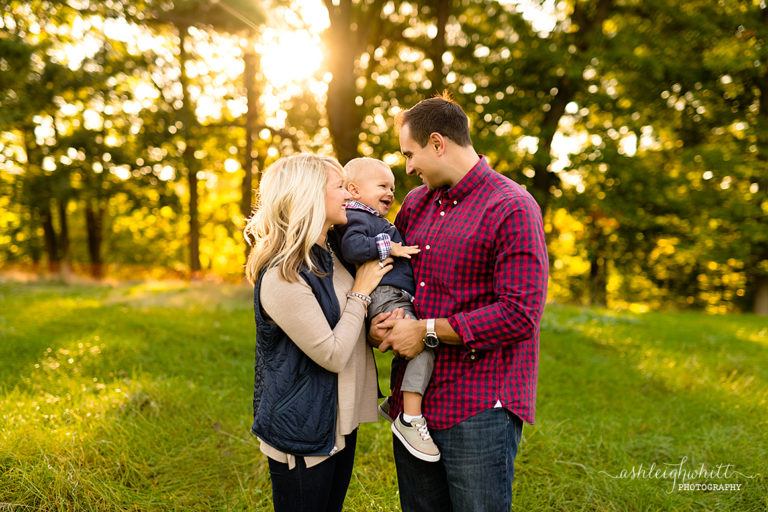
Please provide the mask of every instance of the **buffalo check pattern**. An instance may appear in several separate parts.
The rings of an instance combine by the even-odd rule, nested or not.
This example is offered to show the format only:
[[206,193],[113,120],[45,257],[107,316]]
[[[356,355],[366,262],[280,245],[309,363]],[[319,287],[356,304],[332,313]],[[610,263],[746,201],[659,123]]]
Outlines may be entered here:
[[[418,318],[446,318],[464,342],[459,346],[442,344],[437,348],[434,373],[424,396],[423,410],[431,429],[445,429],[489,408],[503,406],[530,424],[534,421],[538,360],[540,321],[545,304],[548,276],[548,257],[540,208],[530,194],[518,184],[491,169],[482,155],[477,164],[455,186],[430,191],[424,186],[413,189],[406,198],[394,223],[409,245],[418,245],[422,251],[412,259],[416,282],[415,307]],[[399,391],[405,365],[396,365],[393,375],[392,417],[402,411],[402,395]]]

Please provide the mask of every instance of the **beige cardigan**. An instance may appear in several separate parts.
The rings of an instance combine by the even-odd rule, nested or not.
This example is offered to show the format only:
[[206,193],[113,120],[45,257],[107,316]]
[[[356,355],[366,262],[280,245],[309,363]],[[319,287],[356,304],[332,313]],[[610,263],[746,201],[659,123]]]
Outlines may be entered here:
[[[267,270],[263,278],[260,294],[261,303],[264,311],[271,320],[276,323],[297,346],[314,361],[327,370],[338,373],[338,402],[334,453],[345,446],[344,435],[351,433],[361,422],[377,422],[377,398],[378,394],[377,377],[372,350],[366,343],[364,325],[366,309],[361,301],[347,298],[346,293],[352,288],[354,280],[334,254],[333,284],[341,310],[341,316],[335,328],[331,329],[309,285],[302,279],[294,283],[281,279],[276,267]],[[260,448],[263,453],[274,460],[288,464],[291,470],[295,465],[295,456],[280,451],[260,439]],[[307,468],[326,460],[328,456],[304,457]]]

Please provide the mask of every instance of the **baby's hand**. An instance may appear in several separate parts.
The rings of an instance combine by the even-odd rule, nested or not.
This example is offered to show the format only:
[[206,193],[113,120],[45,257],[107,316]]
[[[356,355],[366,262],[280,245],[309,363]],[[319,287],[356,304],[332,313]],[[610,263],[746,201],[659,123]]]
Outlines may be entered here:
[[411,255],[419,254],[420,250],[418,246],[403,246],[402,243],[395,242],[391,242],[391,248],[390,255],[396,257],[401,257],[411,259]]

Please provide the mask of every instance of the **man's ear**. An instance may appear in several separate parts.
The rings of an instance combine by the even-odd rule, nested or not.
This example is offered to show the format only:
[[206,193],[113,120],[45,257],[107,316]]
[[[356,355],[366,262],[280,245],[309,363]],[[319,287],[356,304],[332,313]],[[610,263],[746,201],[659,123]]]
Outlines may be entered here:
[[428,143],[431,149],[435,151],[438,156],[442,155],[445,150],[445,139],[439,132],[434,132],[430,134]]

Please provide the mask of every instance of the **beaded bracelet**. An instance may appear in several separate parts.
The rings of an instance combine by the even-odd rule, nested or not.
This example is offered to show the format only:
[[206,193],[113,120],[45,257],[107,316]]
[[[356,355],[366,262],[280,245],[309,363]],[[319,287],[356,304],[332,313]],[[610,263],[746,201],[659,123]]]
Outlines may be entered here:
[[347,293],[347,297],[350,298],[354,298],[358,299],[363,302],[366,307],[370,305],[372,301],[371,297],[367,295],[356,292],[351,291]]

